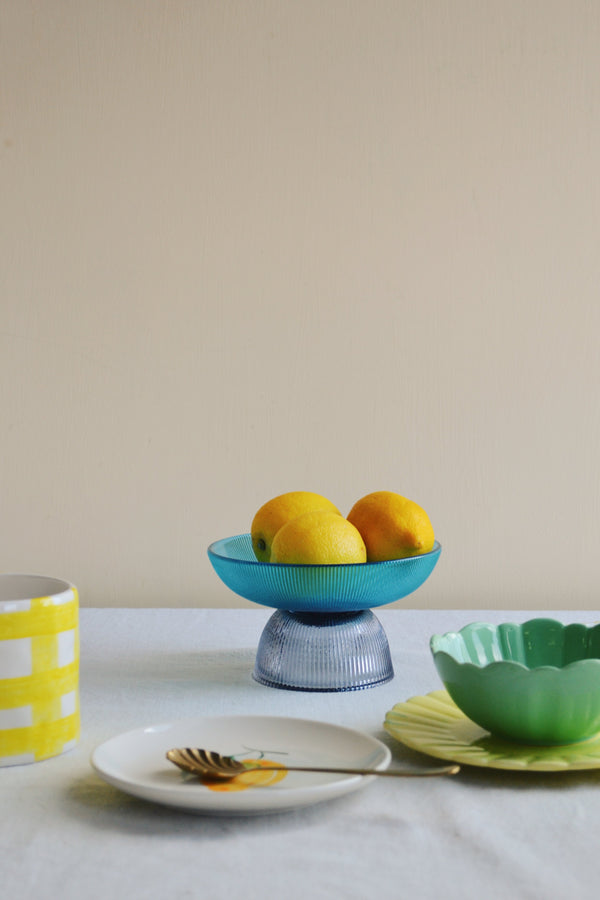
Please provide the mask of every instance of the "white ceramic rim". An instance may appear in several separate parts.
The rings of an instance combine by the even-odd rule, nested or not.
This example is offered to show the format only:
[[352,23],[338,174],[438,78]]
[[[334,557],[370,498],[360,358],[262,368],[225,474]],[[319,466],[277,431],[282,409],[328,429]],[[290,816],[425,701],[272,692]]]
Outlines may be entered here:
[[52,576],[23,573],[0,573],[0,614],[27,610],[34,599],[49,598],[54,606],[71,600],[75,586],[66,580]]

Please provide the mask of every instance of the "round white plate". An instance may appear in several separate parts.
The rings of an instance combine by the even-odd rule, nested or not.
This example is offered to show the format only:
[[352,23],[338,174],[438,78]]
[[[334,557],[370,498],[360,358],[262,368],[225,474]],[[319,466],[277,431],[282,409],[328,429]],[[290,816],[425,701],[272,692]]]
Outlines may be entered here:
[[[391,758],[390,750],[378,740],[356,730],[323,722],[285,717],[239,716],[191,718],[140,728],[115,737],[98,746],[91,757],[92,766],[105,781],[129,794],[146,800],[196,813],[225,814],[254,814],[293,809],[331,799],[361,788],[375,776],[340,775],[324,773],[261,773],[259,778],[270,783],[244,785],[243,789],[231,789],[232,785],[216,791],[195,777],[182,772],[166,759],[166,751],[176,747],[200,747],[236,757],[242,760],[268,760],[288,765],[387,768]],[[245,781],[252,777],[249,773],[240,777]]]

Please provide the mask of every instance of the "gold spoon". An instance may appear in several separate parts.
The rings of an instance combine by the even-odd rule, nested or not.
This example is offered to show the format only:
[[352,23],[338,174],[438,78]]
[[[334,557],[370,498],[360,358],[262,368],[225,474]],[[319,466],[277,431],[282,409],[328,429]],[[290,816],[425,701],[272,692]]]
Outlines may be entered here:
[[184,771],[200,776],[216,779],[229,779],[249,771],[273,771],[277,770],[384,776],[391,777],[419,777],[445,775],[454,775],[460,771],[460,766],[456,765],[418,770],[385,770],[357,768],[340,768],[307,766],[259,765],[248,764],[218,753],[198,748],[177,748],[167,751],[166,758]]

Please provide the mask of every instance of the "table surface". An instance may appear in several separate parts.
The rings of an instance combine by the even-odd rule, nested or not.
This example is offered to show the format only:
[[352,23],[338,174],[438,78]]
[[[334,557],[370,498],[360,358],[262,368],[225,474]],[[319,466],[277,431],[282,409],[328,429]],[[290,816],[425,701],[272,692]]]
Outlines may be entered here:
[[[390,644],[396,677],[388,684],[359,692],[317,693],[276,690],[257,684],[251,676],[258,640],[271,611],[259,607],[255,610],[181,610],[81,609],[81,741],[72,752],[37,764],[0,769],[0,866],[3,896],[41,900],[113,898],[235,898],[358,898],[526,898],[530,900],[596,897],[600,866],[597,847],[600,830],[600,772],[520,773],[465,766],[455,778],[375,780],[357,792],[307,808],[247,818],[192,815],[136,799],[105,783],[90,767],[90,754],[98,744],[129,729],[190,716],[252,714],[309,718],[357,728],[382,740],[393,752],[392,766],[432,762],[397,742],[382,730],[385,714],[394,704],[441,687],[428,648],[431,633],[452,630],[472,621],[524,621],[540,612],[377,610]],[[561,621],[591,621],[593,613],[552,612]]]

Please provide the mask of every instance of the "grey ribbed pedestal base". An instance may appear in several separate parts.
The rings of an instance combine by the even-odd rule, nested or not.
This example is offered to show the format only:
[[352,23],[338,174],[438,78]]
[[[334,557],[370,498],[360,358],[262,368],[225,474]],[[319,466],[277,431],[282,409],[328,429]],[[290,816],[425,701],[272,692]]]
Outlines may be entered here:
[[345,691],[365,689],[386,683],[393,678],[394,674],[387,637],[381,624],[371,610],[348,613],[293,613],[278,609],[270,618],[260,638],[253,676],[259,683],[275,688],[306,691]]

